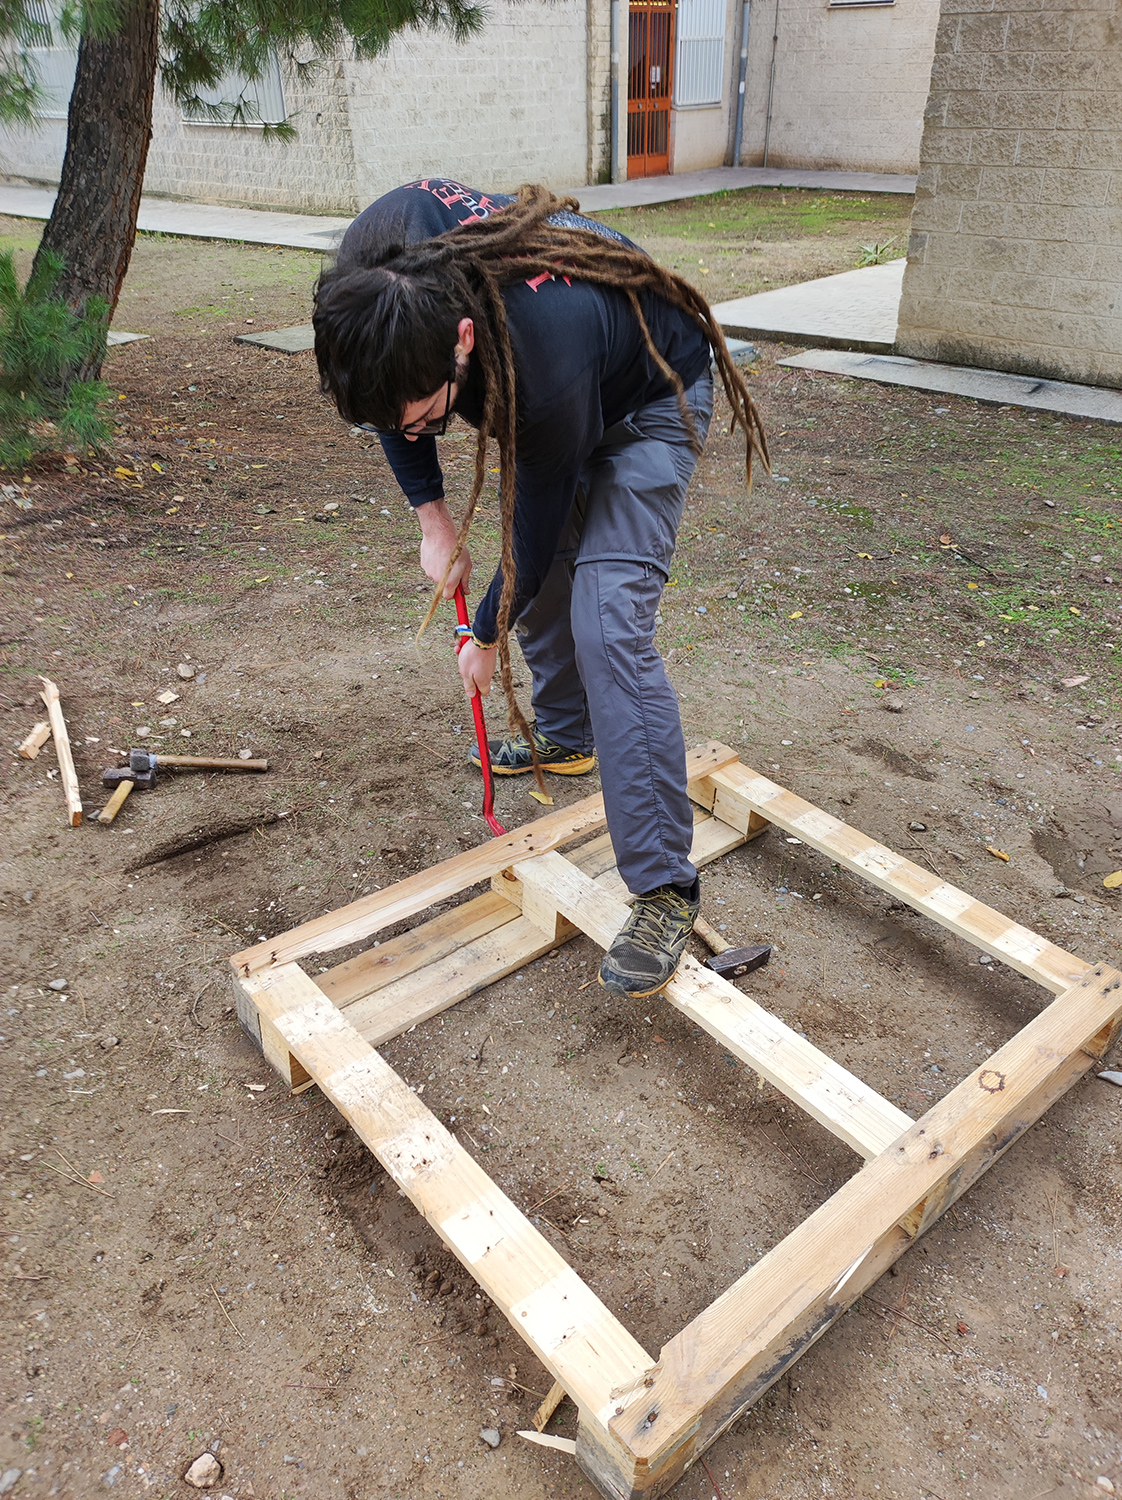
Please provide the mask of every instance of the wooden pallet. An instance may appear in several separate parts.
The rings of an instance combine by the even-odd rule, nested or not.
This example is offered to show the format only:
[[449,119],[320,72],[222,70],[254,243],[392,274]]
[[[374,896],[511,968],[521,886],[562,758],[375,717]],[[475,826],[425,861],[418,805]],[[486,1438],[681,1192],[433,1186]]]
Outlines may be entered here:
[[[687,957],[663,997],[866,1159],[850,1181],[651,1357],[378,1053],[376,1047],[583,932],[607,947],[626,918],[627,906],[607,835],[592,837],[567,857],[560,848],[604,826],[603,799],[594,796],[232,957],[241,1022],[282,1077],[293,1086],[314,1079],[578,1407],[576,1458],[603,1495],[618,1500],[658,1497],[1110,1046],[1122,1022],[1122,973],[1068,953],[739,763],[734,751],[712,742],[689,753],[688,792],[700,810],[692,858],[702,865],[775,824],[1040,984],[1057,998],[916,1122],[722,978]],[[297,960],[350,946],[488,879],[493,889],[311,978]]]

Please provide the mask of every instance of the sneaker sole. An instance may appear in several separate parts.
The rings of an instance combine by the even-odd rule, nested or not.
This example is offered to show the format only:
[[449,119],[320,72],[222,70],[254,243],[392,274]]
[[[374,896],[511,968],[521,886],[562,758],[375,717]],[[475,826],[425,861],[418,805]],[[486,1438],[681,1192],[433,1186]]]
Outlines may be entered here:
[[599,985],[611,993],[616,994],[627,999],[644,999],[662,993],[676,976],[678,968],[665,980],[650,990],[639,992],[627,990],[615,985],[607,983],[601,975],[597,975]]
[[[554,765],[541,761],[541,769],[549,774],[563,776],[573,776],[585,774],[594,768],[595,758],[590,756],[579,761],[562,765]],[[492,774],[497,777],[508,777],[532,773],[533,769],[532,765],[516,768],[501,767],[491,763]],[[472,765],[481,770],[480,762],[471,756]]]

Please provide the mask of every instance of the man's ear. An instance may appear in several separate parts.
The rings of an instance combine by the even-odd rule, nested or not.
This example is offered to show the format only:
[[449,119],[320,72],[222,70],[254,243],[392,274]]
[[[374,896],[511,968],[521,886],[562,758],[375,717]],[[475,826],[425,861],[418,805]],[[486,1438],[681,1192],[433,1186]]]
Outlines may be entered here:
[[471,352],[474,346],[474,324],[471,318],[465,317],[459,321],[457,333],[458,339],[456,350],[457,356],[465,356]]

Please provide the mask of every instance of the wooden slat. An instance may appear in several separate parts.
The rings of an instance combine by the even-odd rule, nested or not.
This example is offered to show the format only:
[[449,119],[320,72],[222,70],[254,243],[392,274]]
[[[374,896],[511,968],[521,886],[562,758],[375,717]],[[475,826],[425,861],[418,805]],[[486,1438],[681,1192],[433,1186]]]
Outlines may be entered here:
[[445,957],[515,918],[518,912],[509,901],[491,891],[410,930],[316,976],[317,986],[341,1009]]
[[873,1160],[663,1348],[651,1385],[610,1426],[649,1483],[632,1494],[662,1495],[681,1471],[784,1372],[926,1227],[931,1224],[1107,1050],[1122,1024],[1122,974],[1100,965],[1062,995],[921,1118],[892,1148]]
[[370,1044],[377,1046],[447,1009],[547,953],[564,940],[551,931],[545,932],[507,903],[512,919],[441,959],[349,1004],[344,1013],[347,1019]]
[[67,730],[61,706],[59,690],[56,684],[48,678],[40,677],[43,687],[40,695],[46,707],[57,758],[62,786],[67,806],[68,819],[70,826],[80,826],[82,819],[82,803]]
[[752,813],[762,816],[976,946],[1055,993],[1063,993],[1089,971],[1090,964],[977,900],[850,826],[744,766],[736,764],[712,774],[690,793],[723,820],[743,827]]
[[[688,956],[663,994],[674,1005],[861,1155],[871,1158],[888,1148],[912,1123],[911,1119],[732,985]],[[516,870],[526,890],[531,889],[605,948],[609,946],[629,914],[626,905],[576,869],[560,855],[550,853],[519,864]]]
[[581,1420],[604,1430],[613,1388],[632,1384],[651,1362],[647,1353],[420,1100],[295,964],[238,980],[245,995],[352,1126],[397,1183],[580,1408]]
[[[407,966],[402,978],[382,978],[346,1004],[346,1017],[370,1044],[377,1046],[460,1002],[577,935],[579,929],[567,925],[560,932],[548,918],[541,923],[521,920],[521,882],[499,876],[495,880],[505,894],[487,894],[374,951],[375,956],[398,943]],[[695,828],[692,859],[701,866],[742,842],[742,835],[716,819],[703,815]],[[601,870],[596,883],[611,891],[624,889],[613,862],[605,871],[604,862],[611,854],[596,838],[569,857],[574,866]],[[343,965],[316,978],[319,985],[350,966]],[[486,928],[469,939],[456,940],[474,927]],[[454,919],[459,912],[469,914],[458,929]],[[404,952],[410,938],[421,939],[414,948]],[[420,935],[437,933],[428,946]],[[329,996],[339,1003],[337,990]]]
[[[285,965],[307,954],[333,951],[358,942],[389,926],[491,877],[517,860],[554,848],[604,822],[603,798],[593,796],[462,854],[387,888],[232,956],[230,961],[235,973],[243,977],[271,966]],[[736,759],[736,752],[716,742],[709,742],[687,753],[687,777],[690,784]]]

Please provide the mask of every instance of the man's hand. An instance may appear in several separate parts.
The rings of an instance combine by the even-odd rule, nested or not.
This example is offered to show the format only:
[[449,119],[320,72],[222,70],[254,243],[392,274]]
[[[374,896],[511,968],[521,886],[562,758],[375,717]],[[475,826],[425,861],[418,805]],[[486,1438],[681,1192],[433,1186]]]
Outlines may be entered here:
[[[434,583],[439,583],[444,576],[457,542],[458,530],[443,500],[437,500],[415,507],[422,532],[420,562],[423,570]],[[466,591],[472,568],[472,560],[466,544],[444,582],[443,597],[451,600],[458,585]]]
[[470,699],[477,690],[484,697],[489,695],[497,658],[497,647],[486,649],[479,647],[472,640],[467,640],[460,650],[457,660],[458,667],[464,684],[466,696]]

